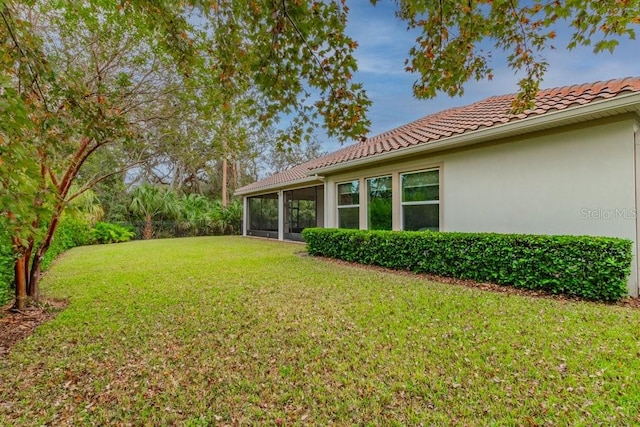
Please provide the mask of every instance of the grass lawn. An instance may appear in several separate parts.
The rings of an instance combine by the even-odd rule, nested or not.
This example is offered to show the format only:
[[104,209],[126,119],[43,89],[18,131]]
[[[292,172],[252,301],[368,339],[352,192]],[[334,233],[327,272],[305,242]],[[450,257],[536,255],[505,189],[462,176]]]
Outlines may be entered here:
[[188,425],[195,426],[236,424],[301,425],[311,424],[424,425],[626,425],[640,423],[640,310],[603,305],[534,298],[483,291],[332,263],[300,255],[305,246],[234,237],[216,237],[150,241],[77,248],[63,256],[43,280],[43,292],[49,297],[71,299],[67,309],[0,360],[0,425]]

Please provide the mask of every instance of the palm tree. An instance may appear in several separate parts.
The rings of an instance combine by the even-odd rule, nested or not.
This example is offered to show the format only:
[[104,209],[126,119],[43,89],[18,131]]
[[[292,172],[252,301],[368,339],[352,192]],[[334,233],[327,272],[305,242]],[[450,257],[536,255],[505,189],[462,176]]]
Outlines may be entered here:
[[132,212],[144,218],[144,226],[142,235],[144,240],[153,238],[153,219],[159,216],[171,217],[174,218],[180,215],[180,205],[178,197],[174,191],[165,187],[144,184],[135,188],[132,193],[133,199],[130,207]]
[[192,194],[184,195],[180,201],[181,207],[181,216],[182,222],[181,227],[186,230],[190,230],[194,235],[198,235],[199,225],[205,224],[207,227],[210,222],[210,212],[212,208],[212,204],[208,198],[201,194],[193,193]]

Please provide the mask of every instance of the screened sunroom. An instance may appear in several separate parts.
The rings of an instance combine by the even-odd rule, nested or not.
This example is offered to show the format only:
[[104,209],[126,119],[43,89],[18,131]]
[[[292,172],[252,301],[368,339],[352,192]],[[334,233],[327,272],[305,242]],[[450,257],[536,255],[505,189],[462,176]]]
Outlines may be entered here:
[[248,218],[246,230],[246,235],[272,238],[278,238],[279,208],[279,197],[278,193],[270,193],[247,198]]
[[284,193],[284,239],[289,240],[302,241],[301,233],[304,228],[313,227],[324,227],[324,190],[323,186],[310,187],[286,191]]
[[277,192],[250,196],[245,199],[245,235],[254,236],[285,240],[302,241],[302,230],[308,227],[324,227],[324,189],[322,185],[286,190]]

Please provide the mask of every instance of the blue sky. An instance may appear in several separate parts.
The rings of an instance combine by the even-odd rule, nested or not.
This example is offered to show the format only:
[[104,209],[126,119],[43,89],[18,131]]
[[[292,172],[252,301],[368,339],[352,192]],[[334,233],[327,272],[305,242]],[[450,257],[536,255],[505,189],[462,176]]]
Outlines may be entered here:
[[[424,116],[450,107],[466,105],[491,96],[516,92],[519,76],[507,67],[503,57],[495,52],[493,61],[494,77],[492,81],[469,82],[465,87],[465,96],[452,98],[445,94],[440,94],[437,98],[429,100],[416,100],[412,94],[412,85],[417,77],[404,71],[404,60],[415,40],[416,34],[407,32],[406,25],[394,16],[395,4],[389,0],[380,2],[375,8],[368,0],[354,0],[347,3],[351,7],[347,32],[360,44],[356,54],[359,65],[355,80],[363,83],[373,104],[369,111],[369,117],[372,123],[370,136],[392,129]],[[571,34],[567,28],[557,27],[558,37],[555,50],[548,51],[545,56],[550,66],[540,87],[547,88],[632,76],[640,76],[640,40],[623,40],[613,54],[605,52],[595,55],[591,48],[583,47],[568,51],[564,49]],[[324,149],[331,152],[341,147],[337,141],[327,139],[325,135],[318,135]],[[640,26],[637,31],[640,38]]]

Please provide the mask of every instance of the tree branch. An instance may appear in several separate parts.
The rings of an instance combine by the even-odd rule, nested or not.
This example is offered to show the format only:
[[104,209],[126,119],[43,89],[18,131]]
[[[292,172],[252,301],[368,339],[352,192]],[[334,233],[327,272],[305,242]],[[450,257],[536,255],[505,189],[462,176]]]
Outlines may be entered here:
[[76,192],[67,198],[64,203],[67,204],[84,193],[89,190],[102,181],[111,177],[125,172],[131,169],[144,163],[147,160],[139,160],[135,162],[117,170],[101,176],[95,178],[91,180],[86,183]]
[[295,22],[288,13],[286,5],[285,0],[282,0],[283,15],[291,24],[303,43],[306,48],[318,64],[327,83],[331,83],[330,77],[325,70],[321,60],[314,52],[312,48],[309,44],[306,38],[299,28]]
[[38,80],[38,75],[33,68],[31,63],[28,61],[28,57],[23,50],[13,30],[5,13],[11,17],[11,14],[6,6],[0,12],[0,13],[11,38],[19,52],[22,60],[24,59],[30,71],[35,85],[42,101],[47,111],[49,110],[48,106],[47,101]]

